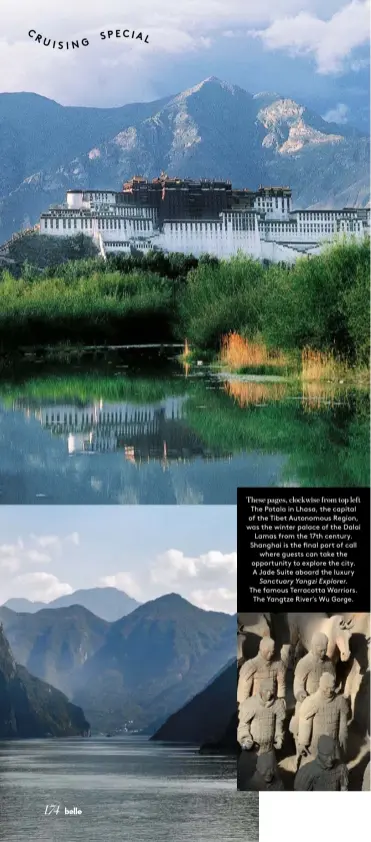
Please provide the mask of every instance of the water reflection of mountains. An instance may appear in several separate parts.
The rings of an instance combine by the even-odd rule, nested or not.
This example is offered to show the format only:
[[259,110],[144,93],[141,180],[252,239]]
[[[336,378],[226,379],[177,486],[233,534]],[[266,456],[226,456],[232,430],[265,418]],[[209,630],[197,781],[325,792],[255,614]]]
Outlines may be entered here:
[[187,396],[175,398],[169,398],[154,404],[136,405],[124,402],[120,403],[107,403],[100,400],[84,406],[73,404],[49,404],[45,406],[33,406],[23,400],[16,401],[14,408],[25,412],[26,416],[36,418],[44,429],[49,430],[53,435],[65,438],[67,450],[70,455],[103,453],[121,451],[127,461],[137,464],[142,462],[159,461],[164,465],[173,461],[183,462],[198,458],[209,460],[222,457],[231,458],[232,454],[208,449],[194,431],[188,427],[184,417],[184,406]]

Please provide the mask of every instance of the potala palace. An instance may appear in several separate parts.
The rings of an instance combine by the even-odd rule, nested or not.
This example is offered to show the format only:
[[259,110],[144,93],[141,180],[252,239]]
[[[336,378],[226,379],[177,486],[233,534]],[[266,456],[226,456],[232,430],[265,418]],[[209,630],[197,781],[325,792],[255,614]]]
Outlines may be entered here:
[[156,250],[167,252],[180,252],[197,256],[206,253],[222,258],[234,255],[241,251],[261,260],[293,262],[302,254],[317,254],[325,243],[336,238],[363,237],[370,231],[370,210],[361,208],[292,210],[292,193],[289,187],[261,187],[255,191],[247,189],[234,189],[229,181],[198,180],[170,178],[163,172],[160,177],[150,181],[138,176],[125,183],[120,193],[109,190],[68,190],[65,204],[53,205],[40,218],[40,233],[56,237],[71,236],[82,233],[95,239],[103,258],[108,253]]

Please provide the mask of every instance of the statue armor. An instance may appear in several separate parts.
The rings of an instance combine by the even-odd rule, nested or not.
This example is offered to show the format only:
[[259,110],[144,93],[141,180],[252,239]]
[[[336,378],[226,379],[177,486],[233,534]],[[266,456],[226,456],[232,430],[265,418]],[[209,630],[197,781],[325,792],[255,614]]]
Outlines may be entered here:
[[335,677],[335,668],[331,660],[327,657],[323,660],[319,659],[311,652],[310,652],[300,659],[295,669],[293,690],[296,701],[295,711],[290,723],[289,729],[296,739],[298,732],[300,711],[303,701],[300,700],[300,694],[304,692],[308,696],[314,694],[319,688],[320,677],[327,672]]
[[255,658],[245,662],[241,668],[238,682],[237,699],[238,703],[241,704],[250,697],[256,696],[259,691],[262,681],[271,681],[272,689],[279,699],[285,699],[285,679],[286,669],[282,661],[276,660],[269,662],[259,653]]
[[329,699],[324,697],[320,689],[303,701],[300,707],[297,738],[298,744],[309,748],[311,754],[316,754],[319,737],[323,734],[333,738],[336,742],[338,757],[340,747],[345,750],[347,735],[348,706],[344,697],[339,695]]
[[237,738],[240,745],[253,742],[259,746],[258,754],[262,754],[273,750],[276,743],[282,746],[283,736],[283,727],[285,716],[285,706],[281,699],[271,699],[267,702],[264,702],[260,695],[253,696],[242,702],[239,712],[239,722],[237,734]]
[[324,769],[316,758],[299,769],[295,777],[294,788],[295,791],[334,791],[347,790],[349,777],[346,765],[337,761],[335,765],[330,769]]

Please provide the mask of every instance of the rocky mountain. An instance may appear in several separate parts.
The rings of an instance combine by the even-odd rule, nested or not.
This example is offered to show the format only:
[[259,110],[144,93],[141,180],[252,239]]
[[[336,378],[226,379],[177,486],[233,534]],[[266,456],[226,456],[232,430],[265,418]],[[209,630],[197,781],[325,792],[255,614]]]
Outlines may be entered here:
[[172,742],[204,744],[220,740],[224,734],[228,723],[236,710],[237,686],[237,671],[236,658],[203,690],[169,718],[150,739]]
[[142,605],[126,616],[110,624],[80,606],[17,614],[6,607],[0,608],[0,616],[17,660],[39,677],[50,682],[71,697],[73,701],[82,705],[95,730],[111,730],[123,728],[126,722],[133,721],[133,727],[144,730],[154,721],[158,727],[176,710],[203,689],[235,654],[235,618],[222,613],[202,611],[174,593]]
[[139,606],[139,603],[124,592],[112,587],[98,588],[76,590],[71,594],[62,596],[48,603],[36,602],[32,602],[26,599],[10,599],[4,605],[13,611],[21,613],[25,612],[30,613],[34,613],[44,609],[51,609],[71,606],[76,605],[84,607],[98,617],[111,622],[116,620],[126,615]]
[[8,641],[0,623],[0,738],[16,737],[21,738],[37,738],[49,736],[64,736],[85,735],[89,730],[89,724],[86,720],[81,708],[71,704],[64,694],[30,674],[27,669],[17,664],[14,658]]
[[163,170],[180,177],[208,177],[230,179],[234,186],[256,188],[260,183],[291,185],[295,207],[365,205],[369,200],[369,138],[352,128],[327,122],[303,105],[279,94],[263,93],[254,95],[211,76],[192,88],[159,101],[110,109],[64,107],[35,94],[1,94],[0,100],[0,241],[24,226],[37,221],[40,213],[53,203],[63,200],[66,190],[74,188],[120,189],[122,181],[137,173],[152,178]]

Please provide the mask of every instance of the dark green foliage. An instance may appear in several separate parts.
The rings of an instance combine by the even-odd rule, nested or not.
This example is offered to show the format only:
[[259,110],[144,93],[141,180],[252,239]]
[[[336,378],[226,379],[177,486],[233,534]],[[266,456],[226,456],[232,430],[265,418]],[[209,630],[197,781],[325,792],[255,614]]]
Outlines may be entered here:
[[180,301],[180,334],[187,337],[190,343],[202,347],[219,349],[221,336],[231,331],[247,330],[252,337],[261,329],[262,316],[261,307],[264,296],[267,274],[260,263],[242,256],[215,264],[207,261],[201,262],[197,268],[189,274],[184,292]]
[[342,356],[353,362],[368,363],[370,250],[369,239],[360,243],[350,242],[345,245],[336,244],[326,250],[320,256],[299,260],[291,270],[269,269],[273,283],[269,286],[265,304],[265,315],[262,335],[270,345],[287,349],[301,349],[306,346],[323,351],[334,351],[336,355]]
[[369,348],[369,284],[370,262],[369,239],[364,241],[333,245],[318,256],[301,258],[291,267],[272,265],[266,267],[243,256],[225,261],[214,267],[200,265],[190,275],[180,301],[180,335],[186,335],[189,341],[199,347],[218,347],[222,335],[233,331],[250,338],[258,335],[269,347],[286,350],[301,350],[307,346],[319,351],[331,351],[353,363],[367,363]]
[[97,247],[91,238],[81,233],[73,237],[65,237],[55,238],[34,232],[18,237],[9,245],[9,257],[16,262],[12,270],[17,277],[22,276],[25,280],[41,273],[36,270],[52,269],[70,261],[92,258],[97,259],[98,253]]
[[[34,267],[30,255],[24,264],[22,278],[16,278],[6,270],[0,274],[0,337],[3,348],[27,345],[42,345],[68,341],[74,344],[120,344],[183,341],[186,336],[191,346],[214,351],[219,349],[222,336],[232,331],[251,339],[258,337],[272,349],[299,351],[308,346],[314,350],[329,351],[353,364],[367,364],[369,351],[369,240],[334,245],[315,257],[303,257],[292,267],[281,265],[264,265],[243,255],[222,261],[207,255],[199,259],[181,254],[166,255],[155,251],[147,255],[136,254],[110,256],[107,261],[89,255],[60,262],[63,252],[56,253],[51,263],[41,270]],[[85,237],[73,245],[76,250],[85,249]],[[31,236],[22,239],[33,241]]]
[[37,738],[49,736],[61,737],[66,736],[83,735],[89,731],[89,725],[81,709],[68,701],[65,695],[49,685],[30,674],[27,669],[15,663],[9,644],[0,623],[0,738],[14,737],[25,738]]

